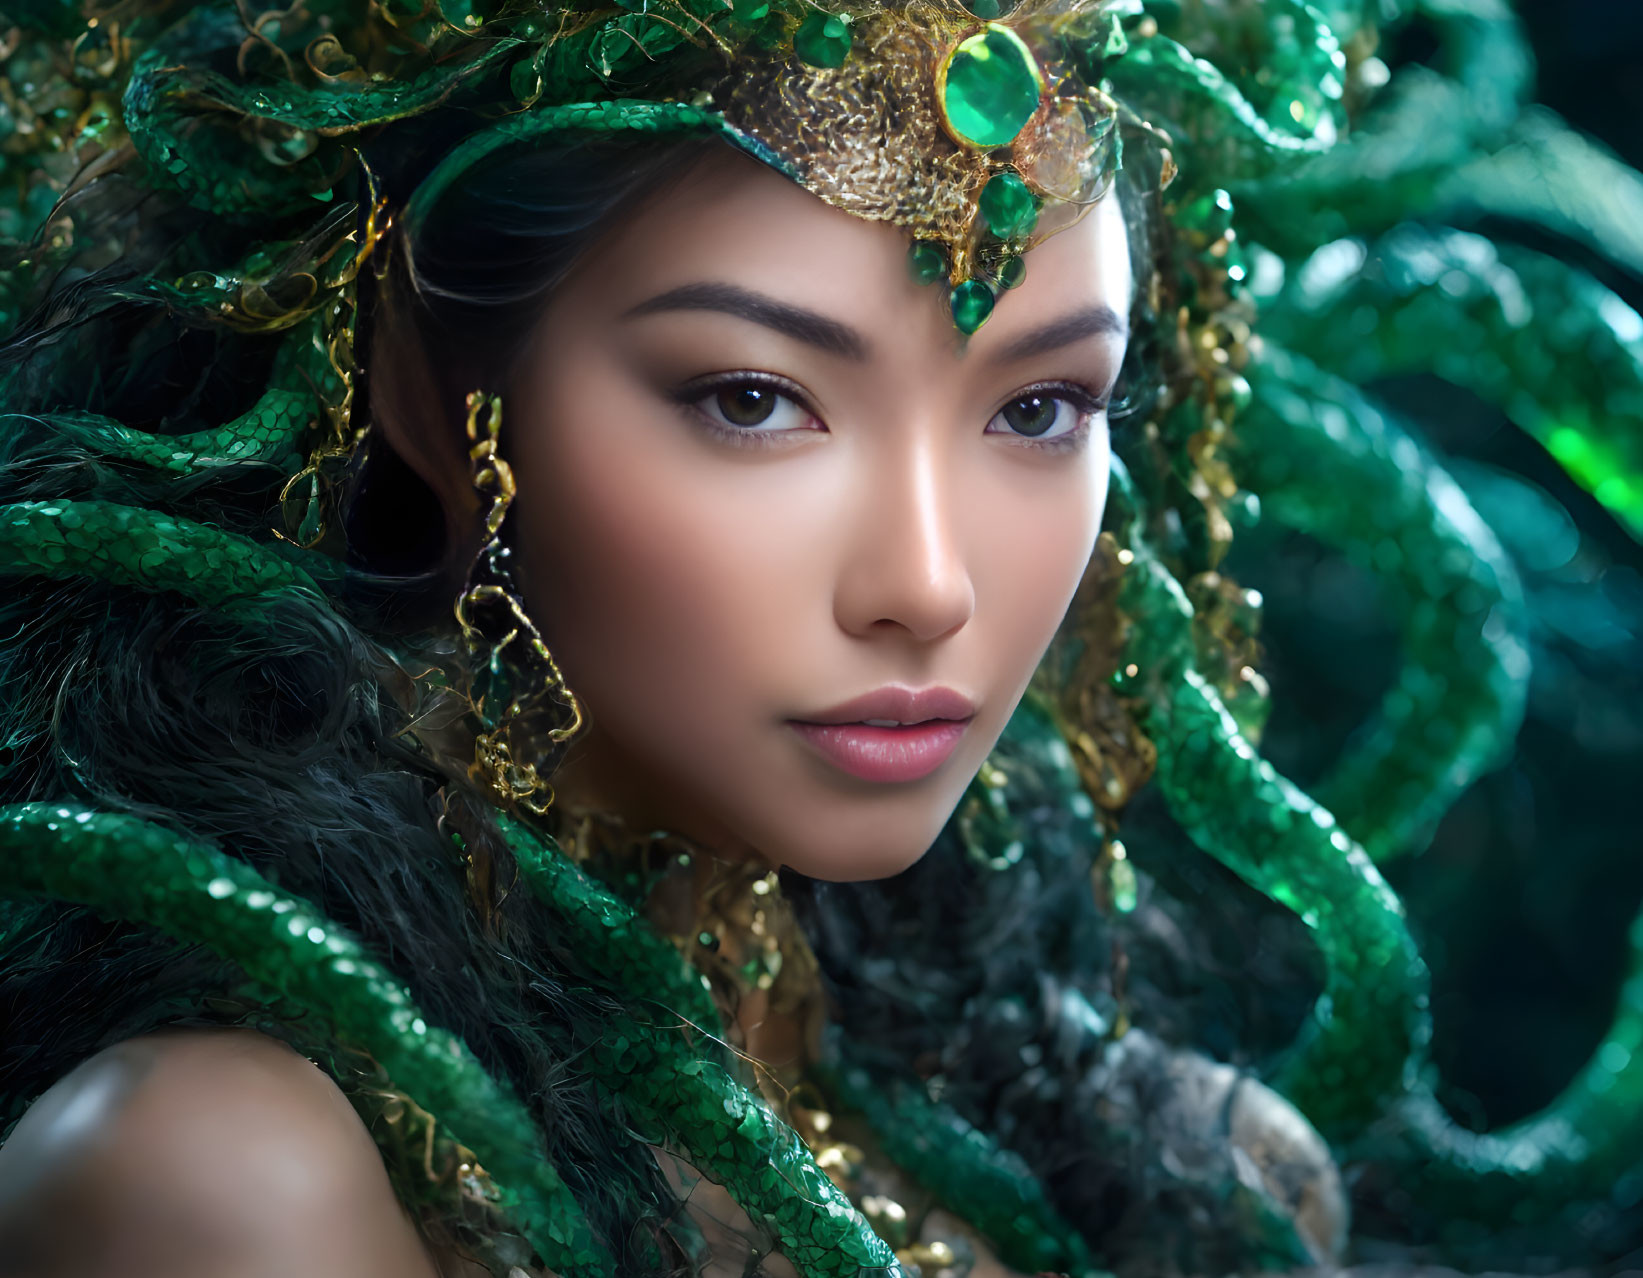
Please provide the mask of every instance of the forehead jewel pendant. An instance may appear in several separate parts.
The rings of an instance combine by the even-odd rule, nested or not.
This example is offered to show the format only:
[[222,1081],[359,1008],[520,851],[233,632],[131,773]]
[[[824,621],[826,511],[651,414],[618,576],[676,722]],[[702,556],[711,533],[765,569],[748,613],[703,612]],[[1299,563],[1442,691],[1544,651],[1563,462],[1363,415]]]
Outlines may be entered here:
[[[939,65],[934,83],[939,117],[950,138],[966,149],[989,150],[1011,146],[1039,110],[1047,88],[1044,76],[1031,50],[1012,30],[996,23],[989,24],[958,42]],[[1037,223],[1039,203],[1022,178],[1011,169],[1001,169],[989,176],[977,202],[978,227],[1007,250],[995,274],[997,286],[1012,289],[1025,275],[1019,251]],[[997,297],[993,285],[973,277],[953,281],[950,302],[954,323],[966,335],[975,333],[991,314]]]
[[1104,0],[1068,5],[1022,5],[1011,18],[982,17],[976,9],[998,10],[989,0],[935,0],[916,6],[869,5],[852,14],[811,13],[767,59],[746,62],[717,100],[731,126],[767,147],[801,185],[856,216],[892,222],[911,234],[911,273],[922,283],[946,282],[953,321],[962,334],[974,334],[990,316],[1000,293],[1022,283],[1025,251],[1051,232],[1043,211],[1050,205],[1077,210],[1095,202],[1119,160],[1116,104],[1086,72],[1100,64],[1083,55],[1089,47],[1110,48],[1119,16]]

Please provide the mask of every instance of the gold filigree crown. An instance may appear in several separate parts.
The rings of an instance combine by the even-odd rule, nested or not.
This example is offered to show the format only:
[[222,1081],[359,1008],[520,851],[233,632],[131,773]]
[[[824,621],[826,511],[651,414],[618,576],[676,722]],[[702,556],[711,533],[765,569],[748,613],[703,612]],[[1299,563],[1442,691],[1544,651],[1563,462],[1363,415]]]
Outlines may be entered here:
[[[1023,253],[1070,223],[1102,195],[1121,160],[1117,104],[1099,85],[1099,67],[1126,47],[1115,0],[1076,0],[1023,5],[1006,17],[984,17],[952,0],[920,0],[843,12],[759,13],[761,37],[732,49],[704,26],[700,38],[722,56],[688,62],[663,99],[535,104],[548,85],[540,82],[528,108],[467,139],[425,181],[407,205],[412,226],[434,200],[479,159],[502,147],[565,131],[716,132],[843,211],[903,227],[913,236],[910,264],[917,279],[948,284],[955,325],[968,335],[984,324],[999,294],[1024,278]],[[647,89],[668,83],[669,74],[657,67]]]
[[[1019,11],[1006,21],[984,21],[958,4],[922,3],[851,16],[816,13],[796,27],[791,43],[744,62],[713,103],[731,126],[769,149],[802,185],[834,206],[861,217],[893,223],[913,234],[912,265],[919,278],[950,283],[955,323],[969,333],[986,320],[998,290],[1013,287],[1024,275],[1023,252],[1101,197],[1119,161],[1117,104],[1076,72],[1069,51],[1085,47],[1102,8]],[[1102,46],[1124,39],[1110,13]]]

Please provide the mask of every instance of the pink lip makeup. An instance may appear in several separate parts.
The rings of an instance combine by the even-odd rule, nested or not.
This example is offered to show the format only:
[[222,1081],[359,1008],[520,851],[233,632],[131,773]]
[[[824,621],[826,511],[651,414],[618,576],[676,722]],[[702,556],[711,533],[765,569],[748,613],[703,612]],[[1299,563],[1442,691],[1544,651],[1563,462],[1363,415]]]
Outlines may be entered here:
[[970,721],[933,720],[921,723],[895,727],[871,726],[863,723],[833,724],[793,723],[797,732],[842,770],[865,780],[884,782],[905,782],[919,779],[935,771],[950,756]]
[[866,780],[889,783],[913,781],[933,773],[951,755],[975,714],[975,704],[968,698],[945,686],[919,690],[889,685],[802,720],[790,720],[797,733],[842,771]]

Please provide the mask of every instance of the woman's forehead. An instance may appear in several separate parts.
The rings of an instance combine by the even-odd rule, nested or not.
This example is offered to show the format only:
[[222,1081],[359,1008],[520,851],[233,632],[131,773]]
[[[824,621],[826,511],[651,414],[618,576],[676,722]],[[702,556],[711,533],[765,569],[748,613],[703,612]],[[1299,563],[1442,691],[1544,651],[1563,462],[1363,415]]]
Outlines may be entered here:
[[[603,312],[616,317],[683,289],[725,285],[844,320],[869,332],[894,331],[904,339],[906,323],[934,315],[929,337],[947,348],[956,342],[944,287],[917,282],[909,266],[910,235],[896,226],[855,216],[827,203],[763,164],[728,150],[712,152],[620,222],[590,253],[575,293],[597,293]],[[1099,305],[1121,317],[1127,315],[1133,278],[1126,231],[1116,195],[1110,194],[1024,255],[1025,273],[1019,286],[1001,293],[994,315],[969,344],[978,348],[1009,343],[1050,316]]]

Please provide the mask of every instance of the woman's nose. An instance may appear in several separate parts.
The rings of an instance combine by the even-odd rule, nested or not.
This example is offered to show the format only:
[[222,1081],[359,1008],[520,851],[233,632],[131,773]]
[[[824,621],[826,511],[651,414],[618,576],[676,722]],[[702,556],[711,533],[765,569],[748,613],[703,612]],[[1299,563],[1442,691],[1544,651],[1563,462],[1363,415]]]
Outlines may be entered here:
[[963,521],[979,512],[964,510],[951,478],[946,475],[937,449],[922,443],[878,451],[868,464],[872,473],[861,477],[846,536],[841,540],[847,551],[834,599],[838,625],[852,635],[865,636],[889,626],[902,628],[923,643],[934,640],[964,625],[975,609],[975,593],[964,552]]

